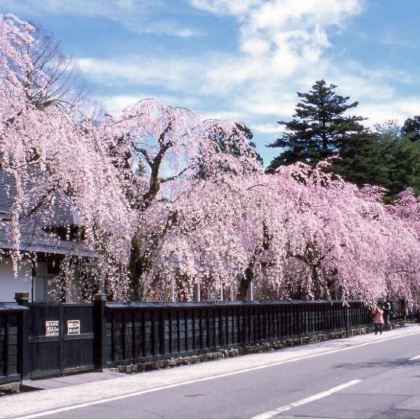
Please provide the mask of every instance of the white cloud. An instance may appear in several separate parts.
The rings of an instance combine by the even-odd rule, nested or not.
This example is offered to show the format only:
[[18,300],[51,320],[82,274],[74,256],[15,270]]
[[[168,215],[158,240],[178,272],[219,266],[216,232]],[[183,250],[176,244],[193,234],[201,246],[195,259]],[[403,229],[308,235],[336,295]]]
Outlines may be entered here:
[[76,58],[75,62],[78,68],[90,79],[105,86],[115,86],[119,84],[128,84],[132,87],[140,85],[164,87],[169,90],[180,91],[186,89],[192,84],[198,83],[198,77],[194,60],[179,60],[175,57],[167,57],[164,61],[159,57],[148,56],[144,57],[132,56],[125,58],[112,59],[92,58]]
[[269,1],[259,0],[238,1],[226,0],[191,0],[192,5],[201,10],[218,15],[231,15],[237,19],[240,25],[240,40],[239,47],[241,51],[253,55],[261,55],[262,51],[275,56],[278,52],[282,53],[286,52],[290,55],[295,54],[299,56],[317,58],[323,50],[329,46],[327,34],[327,29],[333,26],[342,26],[347,19],[362,12],[361,0],[273,0]]
[[161,16],[164,12],[169,10],[171,5],[164,1],[160,0],[1,0],[1,5],[4,10],[12,10],[16,13],[24,13],[35,17],[47,15],[67,15],[91,17],[102,17],[120,24],[130,31],[136,33],[151,33],[164,34],[184,38],[201,36],[203,32],[196,28],[180,25],[170,18],[162,19]]
[[[363,10],[361,0],[276,0],[264,1],[251,0],[243,2],[227,0],[191,0],[191,4],[202,11],[216,15],[231,15],[238,22],[238,50],[229,56],[210,63],[202,79],[199,91],[202,95],[217,92],[229,98],[230,104],[247,116],[260,118],[264,117],[277,118],[293,113],[297,90],[307,90],[317,79],[326,78],[334,73],[335,66],[326,54],[331,46],[328,36],[328,30],[335,27],[342,28],[350,17],[360,14]],[[358,77],[354,75],[353,86]]]
[[48,14],[55,15],[69,15],[94,16],[112,16],[113,11],[114,18],[122,12],[132,11],[134,8],[134,2],[130,0],[108,0],[104,1],[98,0],[45,0],[41,1],[35,0],[2,0],[2,6],[5,8],[12,8],[18,12],[23,12],[30,13],[34,15]]
[[369,116],[369,120],[365,123],[371,127],[378,123],[380,123],[391,119],[396,120],[398,124],[402,125],[407,117],[420,114],[420,96],[409,96],[401,99],[388,101],[381,103],[374,103],[372,102],[359,105],[359,114]]
[[[297,99],[296,91],[308,90],[315,80],[322,78],[339,84],[339,93],[350,94],[353,100],[358,99],[363,106],[359,106],[357,112],[369,116],[371,121],[376,122],[393,114],[400,119],[413,113],[417,100],[409,101],[410,106],[395,100],[395,77],[399,82],[410,81],[401,71],[396,72],[392,69],[367,69],[356,61],[335,60],[327,54],[332,47],[327,32],[333,27],[343,28],[348,19],[362,12],[362,0],[277,0],[266,1],[252,0],[239,2],[228,0],[191,0],[191,5],[205,13],[232,16],[238,22],[238,49],[230,53],[214,51],[193,57],[168,54],[164,57],[155,55],[133,56],[118,60],[106,59],[80,58],[78,62],[81,69],[86,75],[101,84],[113,87],[126,83],[133,88],[155,87],[168,91],[166,95],[156,95],[176,105],[196,104],[199,111],[206,117],[227,117],[249,121],[257,132],[268,134],[275,133],[277,127],[267,124],[268,119],[274,121],[292,116]],[[117,95],[104,100],[113,111],[126,105],[133,95]],[[205,106],[210,101],[217,105]],[[186,101],[185,97],[197,99]],[[126,7],[130,7],[131,2],[127,2]]]
[[274,127],[261,122],[263,117],[274,118],[288,117],[292,115],[297,98],[295,92],[308,90],[315,80],[322,78],[335,83],[339,86],[339,92],[345,95],[351,95],[352,100],[359,100],[362,105],[355,111],[360,114],[369,116],[368,125],[394,117],[401,122],[409,115],[418,114],[420,109],[417,96],[397,100],[396,84],[413,82],[413,76],[405,73],[399,69],[368,69],[357,62],[343,59],[337,59],[337,55],[328,54],[334,48],[329,39],[329,32],[333,27],[343,31],[349,19],[364,12],[363,0],[280,0],[239,2],[228,0],[191,0],[191,4],[203,11],[217,15],[230,15],[237,20],[239,28],[238,51],[228,59],[222,60],[208,69],[204,85],[210,92],[218,89],[226,95],[231,95],[230,101],[234,107],[255,120],[254,129],[259,132],[267,134],[276,132]]
[[282,127],[278,124],[254,124],[253,127],[253,131],[256,133],[268,134],[273,135],[271,134],[279,135],[282,130]]
[[261,6],[264,0],[191,0],[192,6],[203,11],[218,15],[230,15],[241,16],[255,6]]
[[[151,96],[149,93],[138,91],[129,95],[101,96],[96,96],[95,100],[102,104],[107,112],[114,116],[118,116],[122,111],[126,107]],[[193,108],[197,106],[197,101],[193,98],[187,97],[181,98],[177,96],[163,95],[153,95],[154,98],[165,104],[170,105],[183,106],[181,107]]]
[[[110,112],[116,113],[122,108],[141,97],[153,95],[169,104],[185,106],[195,109],[205,118],[227,118],[246,121],[261,135],[276,134],[279,128],[274,121],[290,118],[297,100],[296,91],[307,91],[315,81],[322,78],[337,84],[339,92],[361,103],[356,113],[370,117],[369,124],[393,117],[402,120],[408,116],[419,113],[418,98],[397,99],[396,84],[411,83],[414,77],[399,70],[367,68],[360,63],[339,56],[331,40],[331,31],[343,31],[350,19],[364,12],[364,0],[188,0],[194,11],[212,16],[216,21],[230,17],[237,26],[236,50],[230,51],[219,45],[209,45],[209,37],[202,52],[193,56],[161,49],[152,52],[136,53],[124,58],[108,58],[80,57],[77,61],[81,70],[89,79],[113,92],[101,98]],[[165,16],[157,16],[157,11],[175,7],[171,0],[69,0],[65,2],[57,0],[20,0],[20,7],[31,7],[34,13],[75,14],[90,16],[102,16],[120,23],[132,31],[141,32],[168,33],[180,37],[194,37],[203,35],[202,28],[191,25],[183,26]],[[6,5],[15,1],[3,0]]]
[[205,110],[197,108],[196,107],[195,111],[200,117],[201,120],[216,120],[220,119],[224,120],[240,122],[243,122],[243,116],[244,116],[243,112],[233,111],[225,109],[210,110]]

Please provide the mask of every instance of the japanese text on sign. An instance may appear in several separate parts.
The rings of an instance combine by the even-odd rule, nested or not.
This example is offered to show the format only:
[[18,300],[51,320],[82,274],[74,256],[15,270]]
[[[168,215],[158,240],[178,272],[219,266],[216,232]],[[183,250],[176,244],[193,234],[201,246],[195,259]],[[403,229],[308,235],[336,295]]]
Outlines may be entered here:
[[59,321],[57,320],[48,320],[46,321],[45,322],[45,335],[48,336],[59,336]]
[[80,333],[80,320],[68,320],[67,323],[67,335],[79,335]]

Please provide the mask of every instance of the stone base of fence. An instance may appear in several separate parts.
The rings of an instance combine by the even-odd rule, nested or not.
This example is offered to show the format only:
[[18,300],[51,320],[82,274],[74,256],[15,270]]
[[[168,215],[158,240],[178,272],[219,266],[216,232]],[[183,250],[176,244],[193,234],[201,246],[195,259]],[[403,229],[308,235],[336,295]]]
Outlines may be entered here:
[[21,382],[19,381],[15,381],[17,382],[11,382],[3,384],[0,384],[0,396],[4,394],[15,393],[19,392],[20,390]]
[[[347,337],[347,333],[346,329],[333,331],[302,337],[290,338],[278,341],[265,342],[246,346],[228,348],[197,354],[151,360],[133,364],[123,364],[110,368],[111,371],[129,374],[186,365],[209,361],[234,357],[248,354],[275,351],[283,348],[320,342]],[[351,336],[373,333],[373,326],[366,326],[364,327],[354,328],[350,329],[349,334]],[[404,326],[403,324],[395,323],[392,327],[397,328]]]

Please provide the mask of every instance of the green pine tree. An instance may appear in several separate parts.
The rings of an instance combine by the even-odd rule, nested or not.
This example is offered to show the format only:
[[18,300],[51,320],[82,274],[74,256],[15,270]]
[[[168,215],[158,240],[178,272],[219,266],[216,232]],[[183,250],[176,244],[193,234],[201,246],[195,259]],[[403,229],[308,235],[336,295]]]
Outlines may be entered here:
[[418,115],[417,115],[412,118],[408,118],[404,123],[403,128],[402,126],[401,133],[405,136],[407,136],[410,140],[414,142],[418,142],[420,139],[420,116]]
[[416,194],[420,194],[420,141],[412,141],[412,137],[404,136],[385,139],[377,143],[375,156],[385,174],[385,180],[374,179],[375,183],[384,186],[388,191],[386,198],[391,201],[399,193],[409,187],[413,188]]
[[358,185],[369,184],[382,186],[388,190],[385,196],[385,201],[391,201],[403,190],[410,187],[418,194],[420,193],[420,142],[416,141],[393,121],[388,121],[384,123],[376,125],[374,132],[365,134],[365,136],[357,136],[353,142],[349,142],[347,147],[344,151],[342,159],[333,162],[331,170],[342,175],[345,179]]
[[367,184],[380,185],[384,186],[388,181],[388,174],[387,169],[384,165],[382,160],[378,153],[378,136],[372,133],[363,130],[363,132],[349,136],[342,145],[338,159],[332,161],[332,165],[328,170],[341,175],[345,180],[360,186]]
[[338,95],[335,91],[336,85],[328,84],[323,80],[319,80],[312,86],[312,90],[306,93],[298,93],[299,100],[292,120],[287,122],[281,121],[278,123],[285,126],[283,136],[267,147],[283,148],[281,152],[271,163],[266,172],[272,172],[281,165],[293,164],[299,161],[314,165],[320,161],[335,155],[342,156],[349,147],[349,142],[353,142],[357,138],[366,138],[365,128],[359,123],[365,118],[358,116],[350,116],[344,115],[346,111],[357,106],[358,102],[349,102],[350,98]]

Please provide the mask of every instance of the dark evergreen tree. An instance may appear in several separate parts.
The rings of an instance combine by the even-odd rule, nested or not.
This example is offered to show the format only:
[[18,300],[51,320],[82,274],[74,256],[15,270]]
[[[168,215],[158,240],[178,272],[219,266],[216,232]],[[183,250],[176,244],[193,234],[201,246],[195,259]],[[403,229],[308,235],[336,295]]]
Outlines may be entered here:
[[420,140],[420,115],[418,115],[411,118],[409,118],[405,121],[403,126],[401,130],[402,135],[404,135],[408,137],[411,141],[415,142]]
[[374,157],[381,168],[382,173],[385,172],[385,177],[378,179],[374,177],[371,183],[381,185],[388,190],[386,199],[391,200],[399,193],[409,187],[413,188],[416,193],[420,195],[420,141],[414,142],[411,137],[403,136],[385,139],[377,143]]
[[267,147],[277,147],[282,148],[282,152],[272,161],[267,170],[271,172],[281,165],[286,165],[301,161],[311,165],[334,155],[342,156],[349,147],[349,144],[359,137],[367,139],[365,129],[360,123],[365,118],[358,116],[348,116],[343,114],[348,110],[357,106],[358,102],[349,102],[350,97],[344,97],[336,94],[335,90],[337,86],[332,84],[328,85],[324,80],[319,80],[312,86],[312,90],[306,93],[297,93],[301,100],[297,105],[293,119],[287,122],[281,121],[278,123],[285,126],[283,136]]
[[378,137],[373,133],[364,131],[350,136],[340,150],[340,158],[332,161],[332,164],[328,170],[338,174],[348,181],[360,186],[365,184],[386,185],[388,177],[387,169],[383,164],[378,152]]
[[368,184],[379,185],[389,190],[385,197],[385,201],[392,201],[400,192],[409,187],[413,188],[416,193],[420,194],[420,141],[415,141],[407,135],[402,135],[402,130],[391,120],[375,127],[375,131],[364,136],[357,136],[353,142],[348,142],[351,146],[344,151],[342,159],[333,162],[331,170],[342,175],[345,179],[358,185]]
[[400,192],[409,187],[413,188],[416,193],[420,194],[420,141],[413,141],[412,137],[403,134],[399,126],[393,121],[388,121],[383,124],[377,125],[374,132],[367,132],[363,135],[356,135],[353,140],[348,142],[342,153],[342,158],[333,162],[331,170],[342,175],[345,179],[358,185],[369,184],[382,186],[388,190],[385,197],[386,201],[392,201]]

